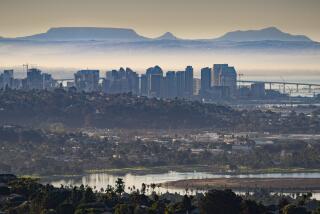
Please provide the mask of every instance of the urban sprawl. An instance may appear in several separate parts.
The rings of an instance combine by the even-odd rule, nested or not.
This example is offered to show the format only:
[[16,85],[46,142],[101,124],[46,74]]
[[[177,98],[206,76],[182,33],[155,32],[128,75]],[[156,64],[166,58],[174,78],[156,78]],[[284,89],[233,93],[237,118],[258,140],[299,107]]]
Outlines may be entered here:
[[129,68],[116,70],[107,71],[105,77],[101,78],[99,70],[79,70],[74,75],[74,79],[66,80],[62,80],[54,79],[51,74],[45,73],[36,68],[27,69],[27,76],[23,79],[18,79],[14,78],[14,70],[4,70],[0,77],[0,89],[40,90],[51,90],[55,88],[63,87],[69,90],[77,92],[89,92],[102,91],[108,94],[129,93],[136,95],[160,98],[166,98],[203,99],[207,100],[218,99],[228,99],[243,98],[250,99],[279,98],[289,96],[273,89],[266,90],[264,82],[259,82],[241,86],[237,85],[237,73],[235,69],[227,64],[214,64],[212,68],[206,67],[201,69],[201,79],[194,78],[194,70],[192,66],[187,66],[184,71],[169,71],[164,74],[162,68],[158,66],[148,68],[145,73],[140,75],[136,72]]

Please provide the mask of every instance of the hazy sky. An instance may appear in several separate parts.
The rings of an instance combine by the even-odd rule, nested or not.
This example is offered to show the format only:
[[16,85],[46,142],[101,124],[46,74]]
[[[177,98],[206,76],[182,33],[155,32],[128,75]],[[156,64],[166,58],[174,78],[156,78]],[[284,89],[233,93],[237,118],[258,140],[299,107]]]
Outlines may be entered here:
[[136,30],[139,34],[151,37],[155,37],[167,31],[169,31],[182,38],[210,38],[219,36],[228,31],[242,29],[256,29],[271,26],[275,26],[285,31],[295,34],[304,34],[320,42],[320,0],[0,0],[0,36],[9,37],[28,35],[46,31],[49,27],[72,26],[120,27],[131,28]]

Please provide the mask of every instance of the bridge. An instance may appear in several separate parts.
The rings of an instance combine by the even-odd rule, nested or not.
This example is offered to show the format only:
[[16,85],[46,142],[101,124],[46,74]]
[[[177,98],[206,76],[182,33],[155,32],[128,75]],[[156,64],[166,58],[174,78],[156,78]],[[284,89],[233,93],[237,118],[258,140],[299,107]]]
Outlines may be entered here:
[[293,82],[277,81],[265,81],[247,80],[239,80],[236,82],[241,83],[247,83],[252,84],[261,83],[266,85],[270,85],[269,86],[270,91],[272,89],[272,85],[278,85],[283,86],[283,93],[287,92],[286,91],[286,86],[291,85],[296,87],[296,92],[299,92],[299,88],[300,86],[304,86],[308,88],[310,93],[313,87],[314,89],[316,86],[317,90],[319,86],[320,89],[320,84],[306,83]]
[[[296,88],[296,92],[299,92],[299,88],[300,90],[303,86],[308,88],[310,94],[313,88],[314,89],[319,89],[320,91],[320,84],[308,83],[294,82],[276,81],[269,81],[251,80],[237,80],[237,83],[244,83],[252,84],[261,83],[265,85],[269,85],[269,89],[271,90],[273,85],[278,85],[283,87],[283,93],[286,93],[286,86],[295,86]],[[58,82],[73,81],[75,80],[72,78],[65,78],[61,79],[54,79]],[[101,80],[106,79],[101,77],[99,79]]]

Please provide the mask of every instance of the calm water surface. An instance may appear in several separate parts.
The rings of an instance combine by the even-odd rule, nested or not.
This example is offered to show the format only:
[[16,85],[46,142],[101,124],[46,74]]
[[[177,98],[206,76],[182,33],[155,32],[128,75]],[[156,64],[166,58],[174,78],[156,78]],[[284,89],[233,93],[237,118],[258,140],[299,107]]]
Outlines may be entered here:
[[[142,183],[148,184],[155,183],[161,183],[170,181],[174,181],[186,179],[193,179],[216,178],[232,178],[230,177],[239,178],[320,178],[320,173],[283,173],[261,174],[242,174],[236,175],[218,174],[214,174],[202,172],[190,172],[184,173],[171,171],[171,172],[159,174],[153,174],[139,175],[127,174],[123,176],[119,176],[111,174],[105,173],[88,174],[81,177],[52,177],[49,179],[45,179],[41,182],[46,183],[50,183],[58,188],[62,185],[67,185],[80,186],[81,184],[90,186],[99,190],[108,186],[106,185],[110,185],[114,186],[115,182],[119,177],[123,179],[126,185],[127,192],[131,192],[127,188],[135,186],[135,187],[140,189]],[[165,193],[165,192],[185,194],[185,190],[177,188],[169,188],[164,186],[155,189],[156,192],[161,193]],[[313,195],[318,199],[320,199],[320,194],[317,193]]]

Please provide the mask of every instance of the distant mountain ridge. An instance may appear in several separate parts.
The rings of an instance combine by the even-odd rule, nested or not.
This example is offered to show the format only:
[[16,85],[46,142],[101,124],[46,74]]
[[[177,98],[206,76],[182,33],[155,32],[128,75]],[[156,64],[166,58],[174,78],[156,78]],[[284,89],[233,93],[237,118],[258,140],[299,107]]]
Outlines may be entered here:
[[19,38],[17,39],[36,40],[43,40],[66,41],[90,40],[131,40],[136,41],[142,40],[146,38],[137,34],[134,30],[130,29],[120,28],[106,28],[84,27],[63,27],[61,28],[51,28],[45,33],[38,34]]
[[179,40],[179,38],[178,38],[170,32],[167,32],[165,33],[161,36],[155,39],[158,40]]
[[239,42],[258,41],[264,41],[268,40],[275,41],[312,41],[311,39],[306,36],[302,35],[294,35],[287,33],[285,33],[278,29],[274,27],[268,27],[270,28],[266,28],[259,30],[238,31],[235,31],[227,33],[221,37],[216,39],[216,40],[221,41],[230,41]]
[[[184,40],[179,38],[178,38],[170,32],[167,32],[161,36],[156,38],[149,38],[139,35],[136,31],[132,29],[120,28],[108,28],[86,27],[61,27],[57,28],[50,28],[47,32],[24,37],[12,38],[13,39],[25,40],[56,41],[78,41],[101,40],[109,40],[113,41],[117,40],[124,41],[142,41],[165,40]],[[302,35],[294,35],[287,33],[283,32],[275,27],[271,27],[258,30],[237,31],[229,32],[220,37],[211,39],[205,39],[207,41],[224,41],[239,42],[262,41],[283,41],[312,42],[312,40],[306,36]],[[203,39],[191,39],[194,41],[203,40]]]

